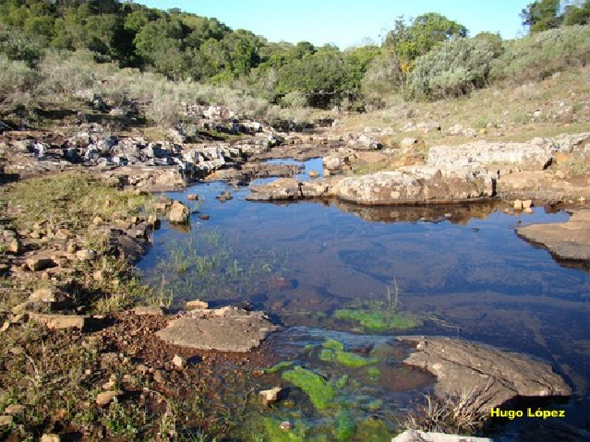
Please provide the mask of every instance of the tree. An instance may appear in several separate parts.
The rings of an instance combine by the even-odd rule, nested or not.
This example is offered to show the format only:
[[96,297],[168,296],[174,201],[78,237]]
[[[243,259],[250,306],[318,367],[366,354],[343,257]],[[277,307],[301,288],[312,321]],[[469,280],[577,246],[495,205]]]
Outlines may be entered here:
[[520,14],[523,26],[529,27],[529,33],[534,33],[556,28],[560,26],[562,21],[562,17],[560,14],[560,0],[539,0],[529,4]]
[[565,7],[565,11],[563,15],[563,25],[569,26],[570,25],[585,25],[590,24],[590,0],[586,0],[583,4],[577,5],[568,5]]
[[467,37],[468,31],[466,27],[437,13],[428,13],[419,16],[412,20],[410,24],[407,24],[403,17],[400,17],[396,20],[394,29],[388,33],[383,44],[386,47],[392,47],[402,61],[408,63],[414,60],[418,57],[427,53],[439,44],[450,39],[458,37]]

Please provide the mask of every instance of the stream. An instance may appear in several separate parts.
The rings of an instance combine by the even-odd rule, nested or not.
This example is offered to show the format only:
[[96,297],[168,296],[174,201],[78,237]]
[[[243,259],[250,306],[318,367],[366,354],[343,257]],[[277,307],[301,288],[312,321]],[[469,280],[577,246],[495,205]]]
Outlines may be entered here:
[[[562,266],[545,250],[519,239],[514,230],[517,225],[563,222],[569,218],[566,212],[549,213],[536,207],[531,215],[507,213],[496,203],[417,207],[361,207],[337,202],[257,203],[245,201],[248,187],[235,188],[224,182],[205,182],[169,195],[194,209],[190,229],[176,229],[166,223],[153,235],[153,246],[138,265],[144,281],[160,289],[173,306],[182,307],[187,300],[202,299],[214,306],[245,304],[266,311],[275,320],[290,329],[270,339],[277,349],[277,360],[295,360],[336,381],[347,379],[338,386],[353,415],[374,416],[393,423],[395,411],[407,409],[433,385],[430,376],[388,362],[389,354],[371,369],[364,366],[344,367],[325,362],[342,346],[369,359],[395,335],[444,335],[468,339],[545,359],[570,383],[575,393],[567,408],[568,423],[580,429],[587,425],[590,363],[589,359],[590,279],[587,270]],[[321,426],[325,415],[296,405],[282,414]],[[321,159],[306,162],[303,177],[311,170],[321,171]],[[362,440],[361,431],[376,435],[381,430],[356,426],[356,440]],[[390,343],[388,352],[400,356],[407,350]],[[234,198],[223,203],[215,197],[228,190]],[[199,194],[199,201],[187,201],[188,194]],[[208,221],[198,218],[202,213],[209,216]],[[294,397],[295,405],[306,400]],[[363,354],[368,345],[373,350]]]

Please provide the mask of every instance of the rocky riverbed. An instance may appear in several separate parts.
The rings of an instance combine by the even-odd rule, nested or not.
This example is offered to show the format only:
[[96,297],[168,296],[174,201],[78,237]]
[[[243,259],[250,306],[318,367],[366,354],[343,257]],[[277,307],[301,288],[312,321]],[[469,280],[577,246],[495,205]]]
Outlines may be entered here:
[[[43,383],[38,366],[44,357],[48,375],[63,376],[64,366],[58,350],[74,341],[73,359],[86,357],[87,364],[75,368],[81,388],[69,386],[88,415],[99,416],[98,422],[75,426],[80,416],[72,411],[37,424],[27,418],[29,412],[55,414],[60,410],[48,410],[27,402],[28,390],[3,400],[2,433],[18,438],[29,434],[52,435],[80,432],[86,437],[112,437],[113,403],[138,404],[159,418],[172,412],[172,402],[197,393],[204,399],[189,418],[200,426],[207,413],[218,413],[229,400],[216,389],[227,390],[231,397],[240,388],[252,392],[264,387],[263,370],[275,358],[272,347],[263,343],[268,333],[278,329],[262,314],[241,309],[211,310],[167,316],[161,307],[129,310],[129,295],[136,287],[129,266],[143,255],[163,217],[181,226],[190,218],[192,209],[182,203],[150,196],[148,192],[179,189],[196,180],[221,178],[240,186],[258,178],[281,177],[269,183],[250,186],[249,201],[335,200],[346,210],[365,214],[380,206],[450,204],[497,199],[533,201],[513,208],[522,212],[534,205],[563,202],[576,209],[571,219],[561,227],[529,226],[518,229],[518,234],[529,241],[545,245],[559,258],[587,265],[588,210],[583,210],[590,195],[589,177],[576,171],[590,165],[590,133],[537,139],[524,143],[474,143],[458,146],[435,146],[425,150],[416,139],[404,139],[399,144],[385,145],[373,136],[324,128],[302,132],[288,132],[289,126],[272,127],[253,121],[229,121],[225,113],[199,109],[208,129],[228,135],[219,141],[203,133],[189,136],[176,127],[160,141],[148,140],[139,133],[116,133],[94,122],[58,131],[4,132],[1,145],[3,182],[15,182],[36,177],[67,177],[66,190],[41,182],[26,195],[34,202],[15,199],[9,183],[2,187],[4,206],[0,238],[0,271],[5,279],[16,284],[1,287],[7,306],[2,312],[2,333],[9,344],[3,352],[2,383],[28,384],[15,375],[23,365]],[[437,393],[461,396],[447,382],[459,378],[464,391],[471,389],[494,390],[493,398],[478,396],[477,411],[481,414],[521,396],[569,396],[570,388],[548,365],[461,341],[424,338],[405,364],[421,367],[439,377]],[[323,169],[302,179],[300,166],[267,163],[275,158],[322,158]],[[36,207],[34,197],[63,205],[64,219]],[[507,367],[482,375],[483,366],[491,360],[504,360]],[[355,175],[363,164],[385,169],[373,173]],[[32,327],[36,334],[30,341],[22,338],[22,332]],[[140,416],[126,409],[134,429]],[[57,398],[61,390],[56,386],[47,389],[50,397]],[[459,361],[451,361],[450,351],[463,355]],[[75,218],[68,213],[76,204],[80,209]],[[143,434],[165,431],[147,426]],[[161,293],[154,304],[165,302]],[[170,437],[176,437],[175,429],[168,429]],[[129,437],[122,428],[118,437]]]

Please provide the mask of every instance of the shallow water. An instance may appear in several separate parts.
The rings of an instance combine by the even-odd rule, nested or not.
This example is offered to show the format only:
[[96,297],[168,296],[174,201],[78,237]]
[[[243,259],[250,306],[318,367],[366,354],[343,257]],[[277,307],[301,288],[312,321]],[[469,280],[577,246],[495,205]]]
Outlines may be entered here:
[[[492,204],[433,207],[403,207],[369,208],[336,203],[303,202],[288,204],[251,203],[244,200],[248,189],[235,190],[223,183],[213,182],[196,186],[184,192],[169,194],[211,217],[208,221],[201,221],[193,214],[191,231],[184,233],[165,225],[154,236],[154,246],[138,266],[147,281],[171,288],[177,305],[188,299],[204,299],[215,305],[247,301],[257,308],[266,310],[286,326],[301,326],[366,334],[371,332],[353,321],[335,318],[334,311],[345,308],[384,309],[398,298],[398,309],[420,321],[423,325],[409,330],[389,330],[380,334],[438,334],[461,337],[540,357],[552,363],[574,388],[576,396],[568,416],[576,426],[583,427],[587,416],[590,334],[590,278],[586,270],[560,266],[547,251],[518,239],[514,229],[520,224],[561,222],[568,219],[566,212],[548,213],[536,207],[533,214],[518,216],[502,212]],[[232,192],[234,199],[221,204],[214,198],[225,189]],[[199,207],[185,198],[192,192],[200,195]]]

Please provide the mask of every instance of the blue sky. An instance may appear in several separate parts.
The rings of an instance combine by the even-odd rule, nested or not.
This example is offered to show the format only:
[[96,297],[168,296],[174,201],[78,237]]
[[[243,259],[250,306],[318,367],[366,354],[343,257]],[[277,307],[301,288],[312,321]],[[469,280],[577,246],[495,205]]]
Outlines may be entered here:
[[500,32],[503,38],[510,39],[522,35],[523,31],[519,14],[532,0],[269,0],[141,0],[136,2],[164,10],[176,7],[188,12],[207,17],[214,17],[234,29],[247,29],[273,42],[286,41],[295,43],[304,40],[319,46],[328,43],[336,44],[342,49],[359,44],[367,37],[378,42],[385,31],[392,28],[397,16],[414,17],[427,12],[437,12],[467,27],[472,37],[481,31]]

